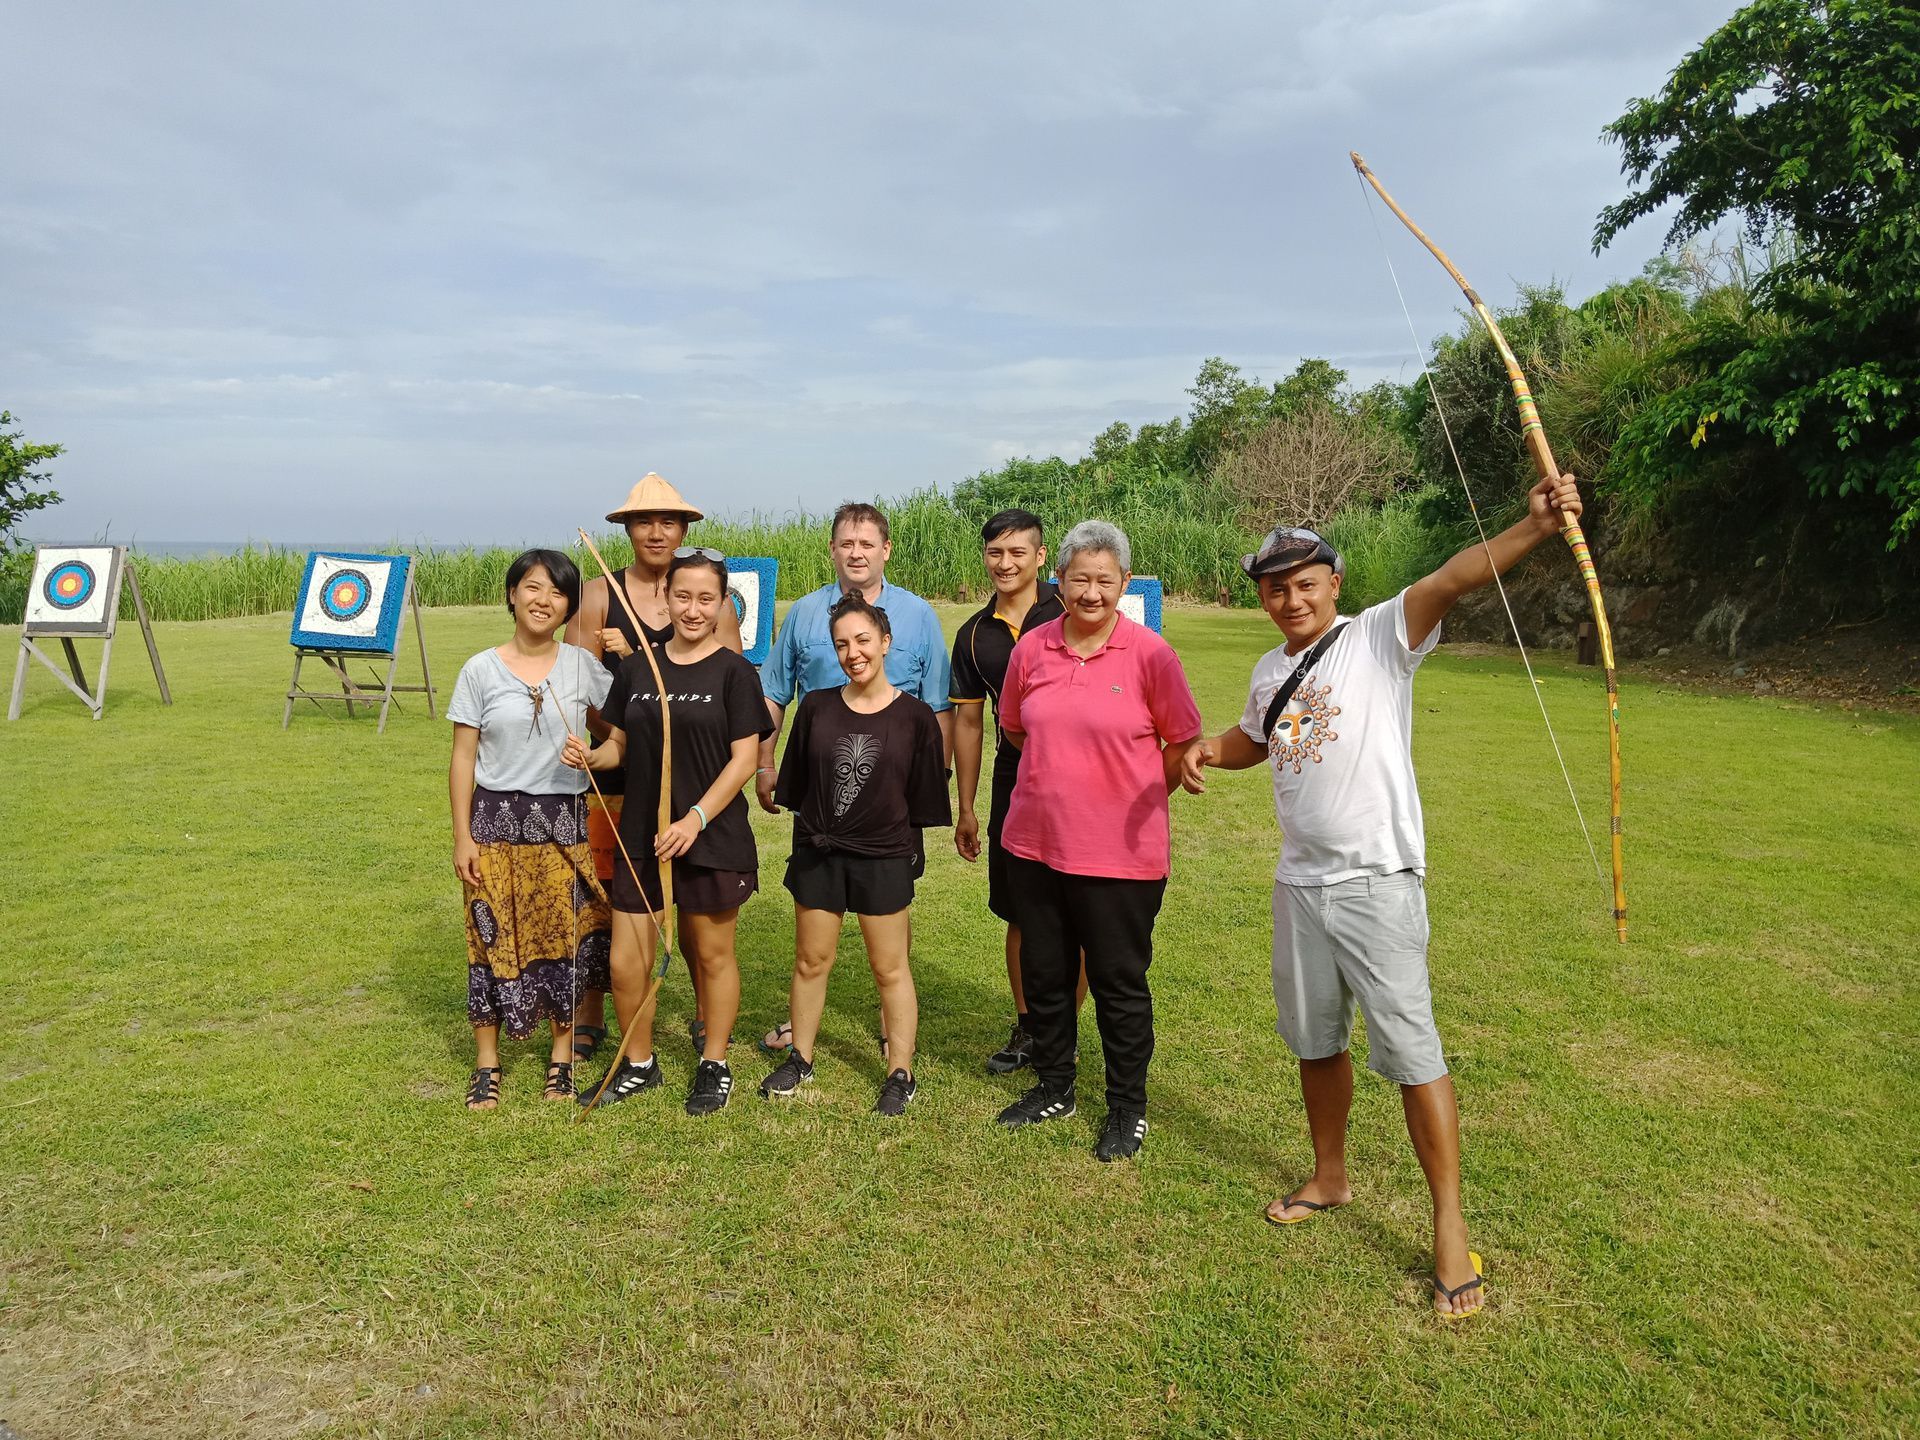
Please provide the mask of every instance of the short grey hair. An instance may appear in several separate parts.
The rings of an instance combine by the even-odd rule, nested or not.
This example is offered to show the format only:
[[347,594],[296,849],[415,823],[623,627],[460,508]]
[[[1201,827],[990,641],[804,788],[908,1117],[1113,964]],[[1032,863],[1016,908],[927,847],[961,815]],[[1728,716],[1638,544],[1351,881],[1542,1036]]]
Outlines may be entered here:
[[1070,529],[1060,543],[1057,553],[1056,571],[1063,574],[1076,554],[1104,552],[1113,555],[1123,572],[1131,573],[1131,547],[1127,536],[1119,527],[1107,521],[1094,519],[1079,522]]

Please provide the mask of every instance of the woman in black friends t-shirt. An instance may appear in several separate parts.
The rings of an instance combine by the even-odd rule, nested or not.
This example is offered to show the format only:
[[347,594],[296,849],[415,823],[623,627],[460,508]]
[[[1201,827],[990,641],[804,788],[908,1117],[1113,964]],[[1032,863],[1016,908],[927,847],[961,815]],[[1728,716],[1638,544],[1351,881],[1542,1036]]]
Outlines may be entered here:
[[921,827],[952,824],[939,723],[926,703],[891,686],[883,664],[892,639],[886,613],[855,593],[837,603],[830,615],[830,631],[848,684],[810,692],[801,702],[776,780],[775,801],[795,814],[794,847],[784,881],[796,904],[796,959],[790,999],[793,1040],[787,1059],[760,1085],[763,1097],[790,1096],[813,1078],[812,1058],[844,914],[856,913],[880,996],[891,1065],[874,1109],[889,1116],[901,1115],[916,1091],[912,1068],[917,1027],[917,1001],[909,965],[909,911],[916,879],[924,868]]
[[654,652],[666,691],[674,743],[669,812],[678,816],[663,833],[658,828],[662,743],[661,696],[644,653],[623,661],[601,713],[611,727],[607,740],[589,751],[578,738],[568,741],[567,763],[596,770],[624,769],[625,800],[620,823],[620,840],[638,868],[639,886],[622,861],[610,889],[614,913],[611,978],[623,1029],[636,1032],[621,1063],[605,1082],[599,1103],[616,1103],[664,1082],[652,1045],[653,1006],[635,1014],[647,990],[658,938],[648,914],[663,908],[656,860],[670,859],[685,951],[695,958],[706,1023],[703,1050],[685,1106],[690,1115],[710,1114],[726,1105],[733,1085],[726,1053],[740,998],[735,936],[739,907],[757,888],[758,856],[741,790],[757,769],[759,741],[771,726],[756,669],[716,637],[716,620],[728,602],[725,559],[715,550],[683,548],[676,551],[665,576],[674,637]]

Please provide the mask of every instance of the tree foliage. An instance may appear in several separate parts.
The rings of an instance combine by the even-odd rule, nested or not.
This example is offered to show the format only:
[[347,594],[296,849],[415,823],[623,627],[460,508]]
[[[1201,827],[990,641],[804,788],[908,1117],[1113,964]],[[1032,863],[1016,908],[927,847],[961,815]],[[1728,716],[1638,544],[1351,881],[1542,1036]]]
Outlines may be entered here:
[[59,494],[49,489],[35,489],[50,477],[40,466],[62,454],[63,448],[56,444],[34,444],[25,442],[24,432],[9,429],[18,422],[10,412],[0,410],[0,553],[12,545],[15,530],[26,514],[59,502]]
[[1594,235],[1598,251],[1636,220],[1678,203],[1666,239],[1675,245],[1731,219],[1775,254],[1740,305],[1709,306],[1678,338],[1667,360],[1684,381],[1641,406],[1618,438],[1622,482],[1646,493],[1694,488],[1759,463],[1752,451],[1773,451],[1845,525],[1868,504],[1897,547],[1920,527],[1920,7],[1894,0],[1755,0],[1685,58],[1658,96],[1637,100],[1604,132],[1620,146],[1632,193],[1602,213]]

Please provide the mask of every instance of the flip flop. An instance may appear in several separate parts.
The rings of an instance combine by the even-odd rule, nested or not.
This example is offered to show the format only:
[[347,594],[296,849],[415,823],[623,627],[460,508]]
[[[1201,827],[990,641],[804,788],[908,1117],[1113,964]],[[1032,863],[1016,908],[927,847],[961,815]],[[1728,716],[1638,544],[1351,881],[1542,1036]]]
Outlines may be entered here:
[[1339,1208],[1350,1202],[1326,1203],[1309,1201],[1299,1198],[1297,1193],[1282,1198],[1280,1206],[1282,1211],[1292,1208],[1303,1207],[1308,1210],[1308,1214],[1286,1219],[1276,1217],[1271,1211],[1271,1207],[1263,1214],[1267,1224],[1279,1227],[1303,1223],[1316,1217],[1318,1213]]
[[792,1044],[793,1034],[790,1020],[784,1020],[756,1042],[759,1049],[770,1057],[782,1057]]
[[[1473,1277],[1457,1286],[1449,1288],[1442,1284],[1436,1272],[1432,1278],[1433,1289],[1436,1297],[1450,1302],[1471,1289],[1478,1288],[1484,1290],[1484,1273],[1482,1257],[1478,1253],[1469,1251],[1469,1258],[1475,1273]],[[1468,1319],[1484,1310],[1484,1303],[1479,1309],[1463,1313],[1434,1309],[1437,1318],[1450,1324]]]

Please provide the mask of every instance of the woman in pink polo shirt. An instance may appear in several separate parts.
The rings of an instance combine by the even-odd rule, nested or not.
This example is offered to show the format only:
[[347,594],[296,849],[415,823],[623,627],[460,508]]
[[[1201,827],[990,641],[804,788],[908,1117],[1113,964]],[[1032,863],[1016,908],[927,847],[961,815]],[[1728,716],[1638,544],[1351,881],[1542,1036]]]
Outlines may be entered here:
[[1017,1127],[1074,1115],[1077,1015],[1075,992],[1082,952],[1106,1058],[1108,1113],[1094,1152],[1103,1163],[1136,1155],[1147,1131],[1145,1080],[1154,1045],[1151,996],[1147,982],[1153,931],[1171,865],[1168,799],[1186,751],[1201,736],[1201,717],[1176,653],[1157,634],[1120,614],[1118,604],[1131,576],[1129,540],[1117,526],[1097,520],[1077,524],[1060,543],[1057,574],[1064,615],[1025,633],[1013,650],[999,706],[1000,725],[1023,756],[1003,835],[1016,921],[1021,928],[1023,970],[1038,1083],[997,1117],[1002,1125]]

